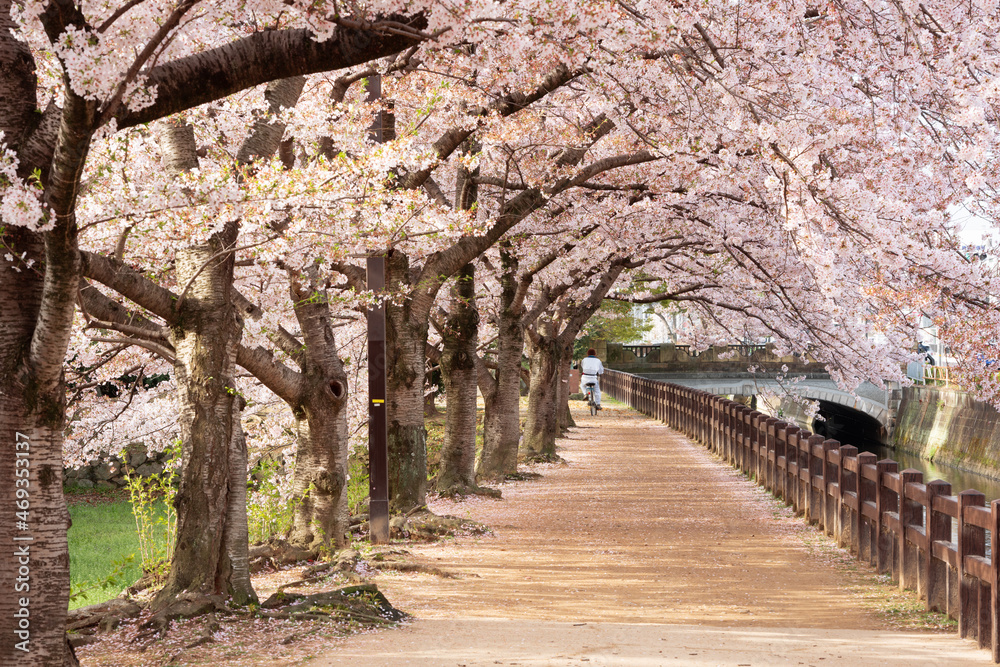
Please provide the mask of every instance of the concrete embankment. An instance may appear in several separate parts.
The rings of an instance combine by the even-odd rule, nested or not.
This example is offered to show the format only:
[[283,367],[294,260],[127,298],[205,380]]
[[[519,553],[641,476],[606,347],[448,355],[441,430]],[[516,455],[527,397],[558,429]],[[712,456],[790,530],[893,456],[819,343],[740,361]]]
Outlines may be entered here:
[[963,392],[935,387],[916,386],[904,388],[892,441],[896,448],[928,460],[953,466],[993,478],[1000,478],[1000,413],[990,405],[977,401]]

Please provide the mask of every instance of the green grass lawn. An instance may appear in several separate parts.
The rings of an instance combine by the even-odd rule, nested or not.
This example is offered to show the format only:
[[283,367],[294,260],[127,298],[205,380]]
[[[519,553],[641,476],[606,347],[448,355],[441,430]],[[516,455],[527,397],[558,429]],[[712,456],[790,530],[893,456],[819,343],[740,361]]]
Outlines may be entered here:
[[116,585],[103,589],[94,589],[70,602],[69,607],[73,608],[98,603],[115,597],[126,587],[141,577],[139,542],[131,502],[116,496],[89,494],[77,497],[73,494],[67,497],[72,526],[68,532],[71,582],[74,590],[80,585],[89,586],[107,579],[114,572],[116,562],[121,562],[134,553],[134,560],[125,567]]

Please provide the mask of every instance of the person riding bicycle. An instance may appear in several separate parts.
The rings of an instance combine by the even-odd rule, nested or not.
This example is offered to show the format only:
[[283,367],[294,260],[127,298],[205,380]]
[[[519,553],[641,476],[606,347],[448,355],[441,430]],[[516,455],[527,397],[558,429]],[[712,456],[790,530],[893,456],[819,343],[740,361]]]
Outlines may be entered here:
[[603,364],[596,355],[596,349],[589,348],[586,357],[580,361],[581,378],[581,393],[586,394],[586,385],[593,384],[594,400],[597,406],[597,409],[601,409],[601,395],[598,376],[604,373],[604,369]]

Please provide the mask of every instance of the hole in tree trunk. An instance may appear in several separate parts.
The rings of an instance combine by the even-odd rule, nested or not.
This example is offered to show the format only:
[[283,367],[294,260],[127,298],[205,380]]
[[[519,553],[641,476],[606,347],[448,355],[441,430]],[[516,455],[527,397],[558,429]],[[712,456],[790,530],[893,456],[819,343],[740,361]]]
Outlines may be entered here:
[[335,398],[341,398],[345,395],[346,391],[346,387],[341,381],[337,380],[333,380],[329,382],[329,388]]

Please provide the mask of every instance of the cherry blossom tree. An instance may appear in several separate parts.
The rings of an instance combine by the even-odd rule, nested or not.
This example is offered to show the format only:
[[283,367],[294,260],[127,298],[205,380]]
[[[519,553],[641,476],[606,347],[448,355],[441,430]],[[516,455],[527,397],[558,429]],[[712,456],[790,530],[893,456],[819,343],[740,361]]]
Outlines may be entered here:
[[[598,228],[594,223],[568,233],[570,237],[563,245],[551,248],[550,237],[522,237],[501,243],[494,256],[484,257],[484,265],[494,271],[493,298],[486,309],[487,317],[495,331],[496,344],[477,357],[478,383],[484,398],[484,434],[483,451],[476,468],[477,476],[489,480],[500,480],[517,472],[517,458],[521,435],[518,404],[522,379],[530,382],[530,376],[525,377],[522,368],[525,326],[534,323],[548,307],[552,299],[560,296],[573,285],[563,284],[531,298],[529,294],[536,277]],[[521,270],[522,263],[528,266]]]
[[[629,290],[630,299],[684,298],[722,336],[738,332],[774,335],[788,351],[808,349],[846,385],[893,376],[913,333],[897,315],[903,295],[926,295],[925,311],[947,318],[985,310],[987,326],[996,321],[988,302],[989,277],[961,257],[946,210],[949,203],[970,202],[987,218],[995,214],[995,20],[985,8],[965,3],[796,2],[679,4],[674,2],[468,3],[460,8],[410,4],[404,17],[395,3],[330,14],[324,4],[260,0],[252,3],[144,2],[118,6],[62,1],[0,2],[0,212],[4,250],[0,266],[0,438],[29,454],[30,531],[0,521],[0,540],[31,532],[31,653],[0,645],[0,660],[42,665],[72,660],[62,643],[67,587],[64,502],[60,489],[66,389],[63,371],[84,264],[93,275],[98,261],[79,253],[81,195],[90,151],[128,130],[279,80],[360,65],[420,45],[416,64],[385,91],[397,117],[395,140],[351,155],[319,137],[307,155],[345,156],[342,168],[367,170],[358,206],[321,206],[327,212],[346,209],[322,230],[311,221],[294,232],[337,239],[321,261],[358,284],[353,255],[385,251],[392,294],[388,303],[393,505],[404,510],[423,503],[426,483],[422,393],[429,316],[441,285],[512,231],[547,232],[564,210],[576,228],[591,224],[573,209],[600,206],[609,261],[585,294],[566,295],[558,323],[533,330],[540,387],[556,377],[553,354],[565,364],[566,334],[634,260],[628,252],[670,237],[690,247],[643,266],[646,292]],[[199,227],[199,238],[177,231],[179,290],[156,292],[157,308],[142,307],[165,322],[193,300],[201,282],[229,283],[239,234],[262,242],[275,218],[311,220],[308,216],[253,211],[245,208]],[[191,191],[205,198],[204,212],[232,203],[238,178],[218,171],[215,188],[195,174],[167,190],[143,192],[155,206]],[[476,211],[455,210],[444,187],[460,167],[479,169]],[[239,342],[232,299],[221,302],[231,321],[216,359],[221,399]],[[281,160],[261,167],[255,182],[281,188],[280,172],[300,159],[294,142],[278,147]],[[0,505],[13,508],[17,500],[16,456],[0,459]],[[302,262],[290,266],[302,292],[322,296],[329,281]],[[13,637],[17,599],[0,598],[0,635]],[[13,590],[18,564],[7,555],[0,558],[0,586]],[[549,427],[538,420],[527,430],[534,447],[547,448]],[[139,209],[113,210],[114,222],[93,220],[94,228],[123,223]],[[132,274],[107,254],[111,272],[127,283]],[[867,339],[870,318],[879,318],[882,340]],[[288,123],[300,143],[312,143],[306,127]],[[271,260],[289,250],[286,240],[274,239]],[[314,197],[336,199],[329,188],[316,186]],[[255,198],[260,203],[296,199],[285,195]],[[582,193],[606,192],[598,203]],[[471,138],[480,150],[459,150]]]
[[[24,442],[29,474],[21,536],[30,535],[30,592],[30,633],[14,644],[19,596],[5,595],[2,604],[0,660],[25,664],[75,662],[64,641],[64,622],[68,592],[66,537],[67,517],[61,486],[65,389],[62,367],[71,332],[81,268],[75,207],[88,151],[96,135],[145,123],[270,80],[344,67],[396,52],[421,38],[411,29],[405,36],[357,24],[352,28],[274,2],[274,30],[222,28],[244,9],[221,2],[209,9],[194,1],[172,5],[130,3],[115,11],[100,7],[82,9],[73,2],[6,2],[0,4],[0,58],[4,72],[0,130],[3,134],[3,243],[7,251],[0,271],[3,317],[0,435],[7,443]],[[3,505],[15,508],[15,458],[0,461]],[[19,563],[6,555],[0,561],[0,582],[13,591]],[[0,532],[9,544],[18,533],[17,524],[5,521]],[[142,47],[135,50],[120,48],[121,41]],[[47,108],[38,104],[49,96]]]

